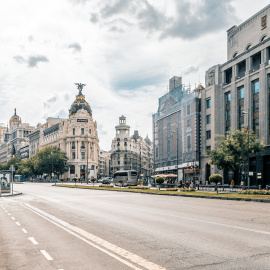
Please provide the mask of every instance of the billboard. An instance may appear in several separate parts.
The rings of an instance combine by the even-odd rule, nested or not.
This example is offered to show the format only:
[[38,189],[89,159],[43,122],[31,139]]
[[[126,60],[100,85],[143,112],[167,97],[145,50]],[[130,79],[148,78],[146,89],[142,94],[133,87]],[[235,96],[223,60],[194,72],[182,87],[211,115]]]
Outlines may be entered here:
[[11,188],[11,173],[7,171],[0,171],[0,175],[1,191],[3,193],[9,193]]

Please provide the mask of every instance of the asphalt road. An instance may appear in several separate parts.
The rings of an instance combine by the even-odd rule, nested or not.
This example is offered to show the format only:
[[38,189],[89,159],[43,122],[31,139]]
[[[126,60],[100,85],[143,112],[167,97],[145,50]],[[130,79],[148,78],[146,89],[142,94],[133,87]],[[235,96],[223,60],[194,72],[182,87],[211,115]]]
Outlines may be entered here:
[[270,209],[269,204],[249,202],[216,200],[117,192],[63,188],[41,183],[26,183],[14,185],[14,191],[24,192],[20,196],[0,198],[0,269],[54,269],[58,270],[79,269],[109,270],[134,269],[148,269],[152,270],[165,269],[270,269]]

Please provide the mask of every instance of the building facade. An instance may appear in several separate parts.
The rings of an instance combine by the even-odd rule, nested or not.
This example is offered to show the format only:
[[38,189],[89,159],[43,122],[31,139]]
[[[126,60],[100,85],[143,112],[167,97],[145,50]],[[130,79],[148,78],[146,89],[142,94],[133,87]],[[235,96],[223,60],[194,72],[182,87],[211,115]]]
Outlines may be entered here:
[[138,131],[134,131],[134,135],[130,136],[130,126],[126,124],[126,117],[122,115],[119,119],[119,125],[115,126],[116,132],[116,137],[112,140],[111,153],[111,173],[121,170],[136,170],[143,179],[146,179],[153,173],[151,172],[153,156],[152,158],[152,144],[149,138],[144,139],[139,135]]
[[99,173],[98,178],[106,177],[110,176],[111,157],[111,152],[109,151],[100,150],[99,155]]
[[[270,5],[269,5],[238,26],[231,27],[227,32],[227,61],[223,64],[212,66],[206,73],[206,86],[204,91],[202,91],[202,122],[201,149],[202,153],[201,158],[201,173],[204,184],[208,180],[209,176],[214,173],[222,173],[214,166],[208,164],[209,159],[204,152],[209,149],[214,149],[216,140],[215,134],[220,134],[224,135],[231,130],[251,129],[257,134],[258,138],[263,139],[266,146],[264,153],[257,157],[250,155],[249,167],[250,175],[250,185],[260,185],[264,186],[270,184],[270,79]],[[230,182],[233,176],[231,172],[224,172],[224,180],[225,184]],[[240,184],[241,178],[235,179],[236,184]],[[257,178],[258,173],[262,174],[262,178]]]
[[200,84],[195,90],[191,91],[190,88],[185,89],[182,83],[182,78],[174,76],[169,83],[169,92],[160,98],[159,99],[159,105],[157,113],[153,114],[153,140],[154,170],[156,174],[168,174],[172,173],[178,175],[178,181],[192,181],[199,178],[200,154],[200,111],[201,91],[204,89]]
[[[69,171],[62,175],[63,178],[69,180],[74,177],[78,177],[82,179],[87,179],[87,171],[88,173],[88,179],[93,177],[97,179],[98,171],[99,143],[97,128],[97,122],[93,120],[91,107],[85,99],[85,96],[82,94],[83,84],[78,85],[79,92],[69,111],[69,119],[49,118],[47,124],[39,127],[40,132],[39,149],[41,149],[47,146],[57,146],[64,152],[66,152],[68,159]],[[37,142],[37,137],[32,140]]]

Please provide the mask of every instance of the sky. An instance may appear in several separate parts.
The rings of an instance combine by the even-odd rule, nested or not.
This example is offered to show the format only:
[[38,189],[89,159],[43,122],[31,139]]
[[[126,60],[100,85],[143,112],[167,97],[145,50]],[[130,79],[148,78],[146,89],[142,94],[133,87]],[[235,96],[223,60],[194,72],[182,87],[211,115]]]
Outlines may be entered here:
[[115,136],[115,127],[119,122],[119,117],[124,115],[132,133],[138,129],[140,136],[152,138],[152,114],[158,111],[158,98],[168,92],[169,79],[175,76],[181,76],[183,83],[193,89],[200,83],[204,86],[205,72],[214,65],[226,62],[227,29],[240,24],[269,4],[269,1],[239,0],[122,0],[10,0],[0,2],[0,122],[6,126],[15,109],[23,121],[35,126],[39,123],[45,123],[48,117],[68,118],[68,111],[78,92],[74,83],[87,84],[82,91],[91,107],[93,120],[97,122],[100,148],[106,151],[110,150],[112,140]]

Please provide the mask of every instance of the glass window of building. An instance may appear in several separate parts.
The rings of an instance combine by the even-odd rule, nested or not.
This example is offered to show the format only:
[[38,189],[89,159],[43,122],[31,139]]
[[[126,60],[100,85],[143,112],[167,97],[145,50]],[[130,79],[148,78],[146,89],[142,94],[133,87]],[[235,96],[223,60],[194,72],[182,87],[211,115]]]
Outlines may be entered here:
[[72,149],[75,149],[75,142],[72,142]]
[[190,115],[191,111],[191,107],[189,103],[187,106],[187,115]]
[[206,116],[206,124],[210,124],[211,122],[211,114],[207,115]]
[[211,139],[211,130],[207,130],[206,133],[206,140]]
[[209,99],[206,99],[206,106],[207,110],[209,108],[211,108],[211,98],[207,98]]
[[81,159],[84,160],[85,158],[85,152],[81,152]]
[[256,81],[252,81],[252,85],[253,93],[256,94],[254,93],[259,93],[259,80],[254,80]]
[[73,128],[73,135],[75,135],[75,128]]
[[72,159],[75,159],[75,152],[72,152]]
[[84,135],[84,128],[81,128],[81,135]]
[[191,135],[188,135],[187,138],[187,149],[191,149]]
[[191,120],[189,120],[191,119],[187,120],[187,127],[191,127]]

